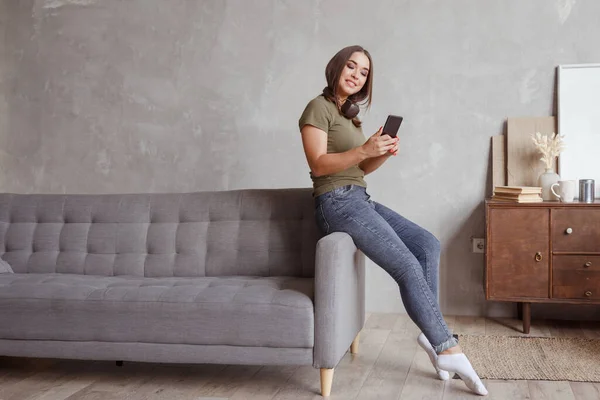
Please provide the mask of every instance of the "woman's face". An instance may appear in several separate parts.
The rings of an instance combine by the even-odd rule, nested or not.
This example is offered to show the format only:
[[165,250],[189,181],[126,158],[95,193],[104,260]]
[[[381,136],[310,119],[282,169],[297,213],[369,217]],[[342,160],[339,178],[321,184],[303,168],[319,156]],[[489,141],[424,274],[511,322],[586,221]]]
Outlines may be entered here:
[[367,79],[369,72],[370,64],[369,59],[363,52],[354,52],[344,67],[338,83],[338,88],[337,92],[340,97],[345,98],[359,92],[363,87]]

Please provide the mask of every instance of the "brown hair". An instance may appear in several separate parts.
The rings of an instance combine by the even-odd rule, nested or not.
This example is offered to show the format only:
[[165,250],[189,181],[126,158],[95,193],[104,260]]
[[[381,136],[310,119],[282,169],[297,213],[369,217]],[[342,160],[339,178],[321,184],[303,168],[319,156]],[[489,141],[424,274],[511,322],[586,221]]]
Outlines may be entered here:
[[[337,52],[329,62],[326,67],[325,74],[327,82],[327,86],[323,91],[323,95],[329,100],[336,104],[339,111],[341,113],[341,106],[337,100],[337,89],[342,72],[352,54],[356,52],[361,52],[365,54],[369,60],[370,66],[366,82],[359,92],[349,96],[349,100],[360,105],[365,105],[369,109],[372,99],[373,65],[370,53],[361,46],[355,45],[346,47]],[[353,124],[358,127],[361,126],[361,121],[356,117],[352,119]]]

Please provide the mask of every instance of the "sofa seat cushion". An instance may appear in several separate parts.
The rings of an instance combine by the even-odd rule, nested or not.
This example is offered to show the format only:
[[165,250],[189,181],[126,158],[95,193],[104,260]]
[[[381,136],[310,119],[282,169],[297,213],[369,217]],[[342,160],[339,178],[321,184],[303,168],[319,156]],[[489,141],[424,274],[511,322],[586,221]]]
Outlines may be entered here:
[[314,339],[313,278],[228,276],[224,277],[178,277],[152,278],[125,276],[101,276],[66,274],[15,274],[0,274],[0,339],[127,342],[310,348]]

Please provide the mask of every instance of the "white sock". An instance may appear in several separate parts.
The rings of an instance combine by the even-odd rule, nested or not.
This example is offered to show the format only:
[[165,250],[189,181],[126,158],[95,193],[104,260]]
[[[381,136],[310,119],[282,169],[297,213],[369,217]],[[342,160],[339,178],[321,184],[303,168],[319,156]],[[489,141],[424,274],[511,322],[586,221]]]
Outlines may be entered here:
[[439,368],[437,364],[437,360],[438,356],[428,340],[422,332],[417,339],[418,344],[425,350],[429,357],[431,362],[435,369],[437,374],[438,378],[445,381],[449,379],[449,373],[446,371]]
[[485,387],[474,370],[470,362],[464,353],[460,353],[456,354],[442,354],[438,355],[437,363],[439,368],[446,370],[452,373],[457,373],[464,382],[468,388],[477,394],[482,395],[487,395],[488,393]]

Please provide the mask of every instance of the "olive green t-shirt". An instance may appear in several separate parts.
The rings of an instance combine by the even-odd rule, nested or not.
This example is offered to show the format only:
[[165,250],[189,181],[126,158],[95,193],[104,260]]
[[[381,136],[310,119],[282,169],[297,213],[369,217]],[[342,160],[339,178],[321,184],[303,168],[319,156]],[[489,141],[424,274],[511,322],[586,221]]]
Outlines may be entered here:
[[[321,94],[309,102],[299,120],[299,126],[300,130],[307,124],[322,130],[327,133],[327,154],[334,153],[342,153],[364,144],[366,140],[363,134],[361,127],[355,127],[351,120],[346,118],[340,114],[335,104],[328,100]],[[367,187],[364,177],[364,171],[357,166],[359,165],[354,165],[345,170],[333,174],[316,177],[311,172],[310,175],[313,182],[313,196],[315,197],[339,187],[347,185],[357,185]]]

